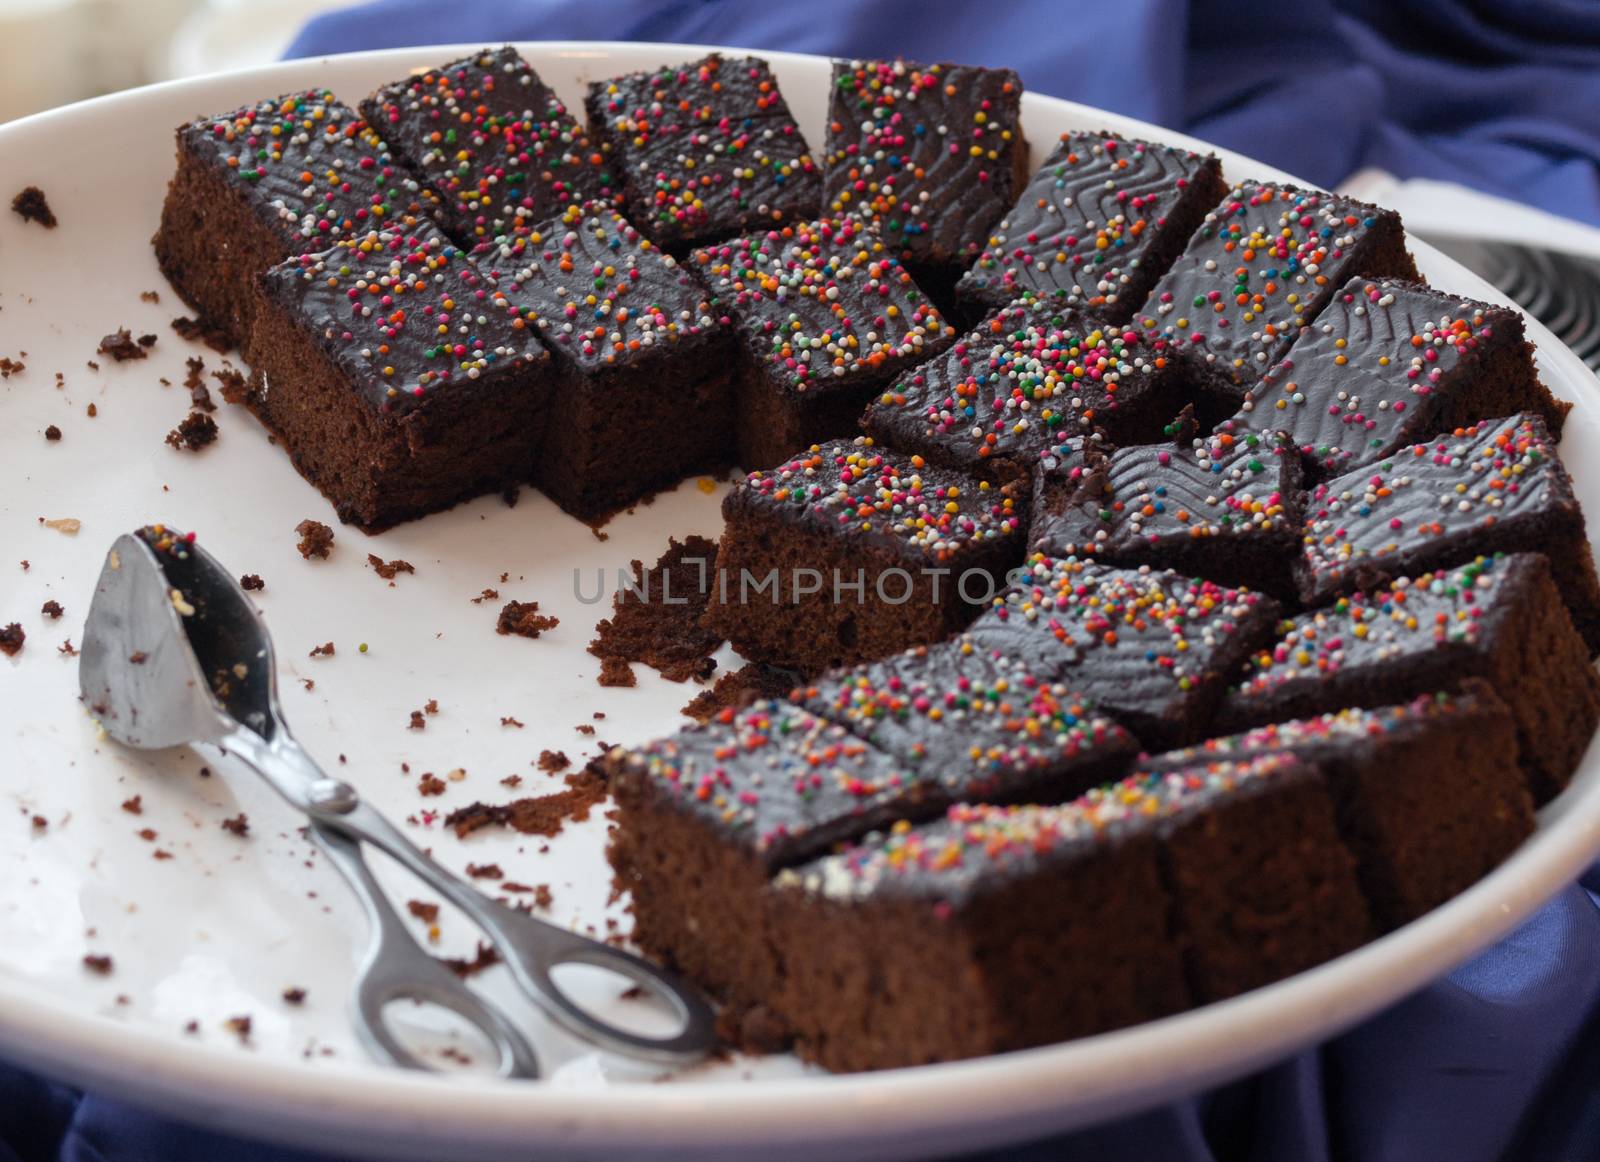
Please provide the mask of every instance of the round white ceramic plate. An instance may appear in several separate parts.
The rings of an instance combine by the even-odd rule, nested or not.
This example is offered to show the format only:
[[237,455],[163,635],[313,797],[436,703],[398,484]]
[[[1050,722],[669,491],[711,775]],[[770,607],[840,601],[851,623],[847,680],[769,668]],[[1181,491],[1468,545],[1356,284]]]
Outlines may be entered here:
[[[1524,848],[1483,883],[1419,921],[1347,957],[1248,996],[1138,1028],[1034,1051],[909,1071],[832,1078],[782,1058],[708,1064],[661,1085],[649,1071],[594,1055],[552,1033],[492,969],[480,983],[528,1020],[551,1069],[540,1084],[410,1074],[370,1066],[353,1041],[342,1008],[364,927],[341,882],[310,855],[293,814],[243,771],[187,751],[136,757],[99,740],[76,698],[76,663],[57,648],[78,637],[100,563],[114,536],[152,519],[195,530],[226,564],[266,579],[258,600],[278,644],[285,709],[304,743],[453,867],[497,861],[513,882],[550,885],[552,920],[605,932],[627,918],[608,897],[600,818],[551,840],[485,832],[460,841],[435,820],[439,811],[560,787],[532,763],[544,748],[581,756],[673,729],[677,709],[695,692],[640,669],[637,689],[601,691],[585,646],[598,617],[596,572],[657,557],[670,534],[717,533],[720,489],[695,481],[612,523],[604,542],[530,491],[514,509],[491,497],[372,538],[342,527],[331,560],[306,563],[295,553],[295,524],[332,513],[244,412],[222,406],[220,442],[199,454],[174,452],[162,438],[187,413],[183,360],[217,355],[176,338],[167,321],[185,310],[159,276],[149,245],[173,159],[172,128],[186,119],[307,85],[328,85],[352,104],[380,83],[478,46],[357,54],[155,86],[0,127],[0,168],[13,188],[41,185],[62,221],[52,232],[0,213],[0,354],[27,363],[0,386],[0,622],[21,621],[29,642],[0,674],[0,1056],[192,1120],[287,1142],[390,1157],[566,1156],[828,1151],[921,1157],[1079,1126],[1236,1076],[1344,1028],[1432,979],[1508,931],[1600,852],[1600,761],[1591,759]],[[1534,324],[1545,381],[1578,404],[1563,447],[1591,513],[1600,510],[1600,391],[1583,365]],[[572,106],[590,79],[699,56],[685,46],[534,44],[523,51]],[[1177,142],[1177,134],[1088,108],[1029,95],[1024,122],[1038,154],[1063,130],[1103,128]],[[768,54],[810,141],[821,144],[829,64],[821,58]],[[496,608],[509,598],[539,600],[562,624],[537,642],[494,634]],[[1491,300],[1493,289],[1426,246],[1412,242],[1420,266],[1436,286]],[[160,336],[149,360],[117,364],[95,354],[100,336],[121,326]],[[474,943],[463,920],[443,914],[439,951],[458,956]],[[415,564],[392,588],[365,564],[368,550]],[[1285,176],[1245,158],[1223,154],[1230,178]],[[419,796],[420,773],[457,771],[442,797]],[[435,698],[439,708],[422,732],[407,729],[409,714]],[[604,982],[591,995],[620,1014],[630,1007]],[[243,809],[251,822],[244,840],[219,825]],[[82,967],[88,953],[114,957],[109,976]],[[252,1018],[248,1044],[225,1027],[236,1016]],[[58,623],[40,617],[47,598],[66,606]],[[280,999],[289,986],[308,990],[299,1008]],[[310,659],[311,646],[332,640],[336,656]],[[399,900],[426,896],[394,877]],[[76,534],[41,522],[81,520]],[[435,1030],[435,1051],[456,1044]],[[119,806],[138,795],[142,815]]]

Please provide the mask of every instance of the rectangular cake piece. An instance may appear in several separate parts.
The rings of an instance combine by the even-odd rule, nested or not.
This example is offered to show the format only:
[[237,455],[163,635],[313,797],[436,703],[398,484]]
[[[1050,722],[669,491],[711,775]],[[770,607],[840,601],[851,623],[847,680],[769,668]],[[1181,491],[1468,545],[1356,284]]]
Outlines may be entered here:
[[247,354],[255,369],[244,401],[281,442],[297,468],[333,505],[341,520],[371,532],[525,480],[540,442],[551,388],[548,353],[487,276],[432,226],[410,233],[381,235],[288,260],[259,278]]
[[1566,787],[1600,722],[1600,683],[1554,583],[1546,557],[1523,553],[1480,558],[1459,568],[1398,579],[1371,592],[1353,594],[1279,624],[1275,642],[1252,657],[1218,710],[1217,727],[1222,733],[1346,708],[1382,706],[1441,690],[1456,690],[1466,678],[1484,678],[1508,707],[1516,721],[1520,763],[1535,803],[1542,804]]
[[800,1054],[837,1070],[908,1066],[1023,1048],[1118,1028],[1269,983],[1353,949],[1370,937],[1370,924],[1321,772],[1313,765],[1274,754],[1251,761],[1134,776],[1062,806],[954,807],[939,821],[913,827],[902,824],[851,849],[781,873],[771,893],[771,932],[784,966],[771,1006],[794,1034]]
[[917,770],[959,772],[990,802],[1058,802],[1125,775],[1140,747],[1132,735],[1062,684],[1039,679],[1020,661],[988,655],[963,639],[916,648],[883,660],[828,674],[792,695],[811,712],[841,725]]
[[693,263],[721,308],[732,316],[742,347],[737,407],[738,462],[747,469],[769,468],[825,439],[855,434],[864,406],[902,371],[940,353],[954,341],[955,333],[874,231],[853,218],[798,223],[697,251]]
[[1113,568],[1077,559],[1053,559],[1036,554],[1014,582],[972,625],[965,636],[977,650],[1021,662],[1042,680],[1058,682],[1088,698],[1102,712],[1118,720],[1152,749],[1163,749],[1199,740],[1212,733],[1211,713],[1248,655],[1270,640],[1281,606],[1267,595],[1169,571]]
[[264,100],[220,116],[196,119],[177,129],[177,170],[168,187],[154,247],[161,270],[184,301],[211,327],[243,345],[251,324],[254,279],[270,267],[294,255],[316,251],[430,210],[435,200],[371,128],[328,90],[310,90]]
[[714,52],[700,60],[590,83],[586,104],[590,130],[605,149],[621,182],[627,216],[664,248],[674,253],[759,228],[770,228],[813,217],[821,204],[821,174],[766,62],[756,57],[725,58]]
[[725,529],[719,548],[716,583],[703,623],[724,636],[746,659],[814,674],[942,639],[961,628],[1004,585],[1007,571],[1022,561],[1026,541],[1025,500],[1013,487],[994,487],[965,473],[925,464],[920,458],[875,446],[869,437],[820,444],[774,469],[752,472],[723,498]]
[[518,51],[508,46],[479,52],[383,86],[361,102],[361,114],[399,157],[425,180],[437,196],[439,221],[455,242],[469,250],[478,242],[512,234],[561,214],[570,205],[614,196],[614,181],[602,152]]
[[1273,724],[1139,761],[1142,770],[1162,772],[1205,764],[1248,761],[1264,755],[1289,754],[1323,769],[1336,804],[1340,832],[1357,861],[1358,875],[1376,921],[1384,931],[1405,924],[1466,889],[1504,860],[1534,829],[1532,806],[1519,768],[1514,719],[1489,685],[1479,679],[1466,679],[1458,693],[1424,694],[1406,703],[1370,709],[1347,708],[1315,717]]
[[1028,175],[1028,150],[1021,124],[1022,81],[1013,70],[946,63],[923,65],[900,60],[834,61],[823,172],[824,202],[830,215],[856,214],[873,222],[888,245],[932,294],[950,289],[981,249],[994,222],[1010,208]]
[[1522,413],[1507,418],[1484,421],[1399,450],[1382,461],[1317,485],[1307,496],[1302,554],[1296,564],[1300,598],[1307,605],[1321,605],[1343,591],[1376,587],[1399,577],[1464,563],[1477,556],[1497,552],[1538,551],[1548,556],[1556,585],[1591,653],[1600,650],[1600,591],[1583,515],[1548,427],[1540,416]]
[[1474,301],[1404,280],[1355,278],[1344,285],[1315,320],[1247,394],[1238,413],[1219,427],[1224,430],[1283,431],[1318,477],[1342,474],[1383,460],[1402,447],[1460,427],[1521,412],[1537,413],[1557,440],[1569,405],[1555,399],[1540,381],[1519,311]]
[[732,332],[697,280],[608,206],[571,206],[561,217],[526,228],[522,235],[480,247],[472,259],[491,274],[521,318],[532,324],[564,374],[549,403],[549,438],[534,465],[534,482],[566,511],[586,521],[604,517],[693,473],[718,470],[733,462],[735,344]]
[[1006,215],[996,223],[978,259],[956,286],[957,302],[974,316],[1002,307],[1019,294],[1031,291],[1063,307],[1088,310],[1112,322],[1127,322],[1227,190],[1218,158],[1171,146],[1123,138],[1110,133],[1065,133]]
[[1164,566],[1186,574],[1266,592],[1284,601],[1296,596],[1290,572],[1301,541],[1301,464],[1292,450],[1247,439],[1215,456],[1210,441],[1194,447],[1181,426],[1175,443],[1118,448],[1087,473],[1074,473],[1070,467],[1044,470],[1037,475],[1030,530],[1031,548],[1053,557],[1077,556],[1123,567]]
[[1138,324],[1155,340],[1163,340],[1194,387],[1204,420],[1211,423],[1236,411],[1253,388],[1342,286],[1355,276],[1418,278],[1397,213],[1331,194],[1284,185],[1247,182],[1234,186],[1206,217],[1172,268],[1158,281],[1138,313]]
[[1108,326],[1083,313],[1060,307],[1054,300],[1026,296],[993,314],[940,355],[899,375],[869,406],[861,423],[866,431],[889,445],[998,480],[1031,475],[1050,452],[1068,441],[1104,438],[1115,444],[1154,441],[1186,402],[1185,390],[1165,356],[1155,354],[1134,330]]

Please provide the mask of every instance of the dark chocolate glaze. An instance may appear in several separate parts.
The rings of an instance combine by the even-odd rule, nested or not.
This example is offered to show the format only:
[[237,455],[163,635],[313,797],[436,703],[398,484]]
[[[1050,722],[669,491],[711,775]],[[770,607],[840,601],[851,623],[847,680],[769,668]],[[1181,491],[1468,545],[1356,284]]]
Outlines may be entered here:
[[1253,387],[1365,261],[1364,244],[1380,223],[1400,228],[1395,212],[1327,193],[1290,186],[1247,182],[1233,187],[1190,240],[1186,251],[1154,287],[1140,314],[1140,326],[1169,344],[1184,361],[1202,366],[1207,380],[1229,384],[1242,392]]
[[996,223],[980,257],[957,286],[962,299],[998,307],[1024,291],[1033,291],[1064,306],[1089,309],[1125,319],[1138,308],[1162,271],[1147,264],[1148,255],[1182,246],[1183,238],[1173,238],[1167,222],[1181,201],[1221,186],[1219,160],[1174,147],[1102,134],[1064,134],[1042,167],[1025,186],[1011,211]]
[[559,214],[567,205],[614,196],[614,181],[600,152],[555,94],[510,46],[478,53],[383,86],[361,103],[362,114],[399,156],[420,173],[439,196],[439,215],[448,232],[463,246],[517,232]]
[[876,232],[854,218],[799,223],[695,251],[692,265],[722,307],[734,317],[742,340],[764,376],[781,391],[804,394],[842,391],[887,381],[901,370],[939,353],[953,342],[956,335]]
[[[493,399],[492,393],[520,393],[529,389],[527,369],[549,360],[531,325],[524,323],[490,279],[435,229],[419,222],[407,235],[383,234],[286,261],[262,274],[261,287],[331,357],[363,400],[383,413],[404,413],[443,391],[469,391]],[[519,395],[502,395],[506,407],[524,402]]]
[[1436,418],[1448,399],[1471,388],[1480,364],[1508,345],[1523,346],[1521,316],[1507,308],[1476,302],[1399,279],[1370,280],[1359,277],[1348,281],[1246,398],[1245,408],[1220,430],[1280,430],[1322,472],[1339,473],[1379,461],[1401,447],[1434,435]]
[[754,57],[725,58],[713,53],[699,61],[590,83],[586,104],[591,130],[609,146],[613,165],[623,179],[628,217],[657,241],[675,251],[759,227],[810,218],[821,204],[821,174],[766,62]]
[[1028,298],[1012,303],[961,338],[942,355],[900,375],[868,409],[862,425],[871,433],[898,448],[917,451],[945,462],[983,471],[1002,464],[1030,472],[1049,451],[1071,440],[1093,439],[1101,429],[1120,434],[1139,418],[1164,409],[1163,402],[1174,395],[1171,370],[1153,356],[1137,332],[1104,324],[1073,310],[1062,310],[1053,300]]
[[595,204],[571,207],[558,218],[528,228],[523,234],[484,245],[473,253],[474,262],[495,277],[498,287],[521,316],[534,324],[548,349],[587,375],[618,368],[661,366],[664,361],[695,358],[697,353],[727,341],[729,328],[702,285],[670,256],[662,252],[613,209]]
[[1020,116],[1021,80],[1013,70],[949,64],[920,65],[903,61],[840,61],[834,61],[823,179],[825,205],[832,214],[854,213],[874,220],[886,242],[912,263],[969,263],[983,246],[990,226],[1013,204],[1016,170],[1027,161]]
[[241,191],[260,219],[292,253],[321,249],[341,238],[361,235],[407,215],[428,213],[437,202],[362,118],[327,90],[309,90],[260,101],[229,113],[190,122],[178,129],[179,147],[209,162],[228,183]]
[[1486,551],[1516,548],[1541,551],[1549,547],[1545,539],[1561,534],[1582,538],[1582,515],[1570,480],[1543,419],[1528,413],[1487,421],[1398,451],[1389,459],[1316,486],[1308,496],[1299,578],[1304,601],[1317,604],[1348,588],[1364,588],[1467,559]]

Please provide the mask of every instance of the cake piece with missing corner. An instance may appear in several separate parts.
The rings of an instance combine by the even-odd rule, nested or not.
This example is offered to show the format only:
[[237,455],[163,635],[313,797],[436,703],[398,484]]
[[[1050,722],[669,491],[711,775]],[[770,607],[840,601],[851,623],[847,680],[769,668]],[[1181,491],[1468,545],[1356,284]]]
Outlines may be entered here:
[[512,234],[561,214],[568,206],[614,197],[614,182],[603,154],[558,98],[513,47],[481,51],[380,87],[360,104],[362,116],[399,156],[424,179],[437,196],[437,214],[446,232],[462,247]]
[[746,469],[771,468],[816,442],[856,433],[863,407],[901,372],[945,350],[956,335],[874,229],[851,217],[804,222],[740,238],[694,252],[694,268],[705,281],[718,305],[732,317],[741,348],[737,409],[737,461]]

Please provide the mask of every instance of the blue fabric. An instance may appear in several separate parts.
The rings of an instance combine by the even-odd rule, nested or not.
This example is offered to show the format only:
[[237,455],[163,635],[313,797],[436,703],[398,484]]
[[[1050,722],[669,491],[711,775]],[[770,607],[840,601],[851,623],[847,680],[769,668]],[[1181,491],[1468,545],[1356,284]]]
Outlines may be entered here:
[[[900,55],[1014,66],[1029,88],[1184,129],[1329,186],[1360,166],[1457,181],[1600,226],[1600,5],[1590,0],[1210,0],[1125,0],[1103,5],[1037,3],[941,5],[928,0],[807,0],[796,4],[722,0],[528,0],[516,2],[378,1],[316,19],[294,41],[289,56],[444,42],[490,43],[540,38],[701,42],[846,55]],[[1590,1162],[1600,1153],[1600,864],[1510,937],[1466,966],[1345,1035],[1239,1083],[1122,1121],[1007,1152],[1029,1162],[1138,1158],[1169,1162],[1401,1162],[1440,1159],[1462,1162]],[[0,1066],[0,1162],[316,1162],[311,1156],[238,1141],[179,1125]]]

